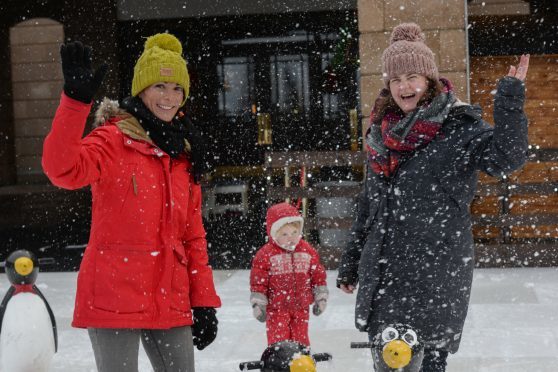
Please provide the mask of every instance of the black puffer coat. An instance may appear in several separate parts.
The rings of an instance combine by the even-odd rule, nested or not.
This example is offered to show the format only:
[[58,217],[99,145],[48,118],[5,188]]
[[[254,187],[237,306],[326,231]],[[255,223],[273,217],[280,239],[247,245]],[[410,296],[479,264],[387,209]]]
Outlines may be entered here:
[[352,228],[352,238],[343,254],[339,270],[338,283],[359,285],[356,306],[355,322],[357,329],[375,334],[380,325],[390,323],[408,323],[418,330],[425,341],[453,353],[458,349],[469,302],[474,263],[473,240],[471,229],[470,203],[474,197],[479,170],[494,176],[501,176],[521,167],[526,160],[527,148],[527,120],[523,110],[525,89],[523,83],[516,78],[506,77],[499,82],[495,99],[494,128],[482,120],[480,108],[456,104],[444,122],[439,136],[400,164],[397,173],[390,179],[374,174],[369,166],[363,189],[358,199],[357,215]]

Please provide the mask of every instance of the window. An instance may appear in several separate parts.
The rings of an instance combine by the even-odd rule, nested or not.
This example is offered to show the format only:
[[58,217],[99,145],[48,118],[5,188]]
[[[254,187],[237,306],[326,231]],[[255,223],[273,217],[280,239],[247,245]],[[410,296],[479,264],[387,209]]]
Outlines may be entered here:
[[218,104],[219,113],[228,116],[239,116],[245,114],[250,113],[252,109],[252,102],[254,102],[254,64],[251,57],[230,57],[224,59],[223,63],[217,66],[220,85]]
[[271,103],[279,112],[287,114],[303,114],[308,113],[310,109],[308,67],[308,56],[304,54],[296,55],[276,55],[270,56],[271,95]]

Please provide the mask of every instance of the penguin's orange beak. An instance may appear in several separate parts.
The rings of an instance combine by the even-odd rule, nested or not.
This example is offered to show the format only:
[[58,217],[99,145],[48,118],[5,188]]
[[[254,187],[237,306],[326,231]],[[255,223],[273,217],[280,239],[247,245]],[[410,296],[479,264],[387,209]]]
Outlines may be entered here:
[[395,369],[403,368],[409,364],[411,360],[412,356],[412,351],[409,345],[403,341],[399,340],[393,340],[384,346],[383,353],[382,355],[385,362],[390,368]]

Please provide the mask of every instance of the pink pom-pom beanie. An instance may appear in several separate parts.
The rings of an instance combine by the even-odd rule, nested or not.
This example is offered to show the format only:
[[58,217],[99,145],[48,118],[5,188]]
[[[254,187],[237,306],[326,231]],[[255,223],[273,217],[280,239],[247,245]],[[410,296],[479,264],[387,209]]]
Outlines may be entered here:
[[390,40],[390,45],[384,51],[382,57],[382,67],[383,79],[388,88],[390,79],[402,74],[416,73],[425,76],[434,80],[438,80],[439,76],[433,52],[425,43],[425,37],[420,27],[414,23],[402,23],[393,29]]

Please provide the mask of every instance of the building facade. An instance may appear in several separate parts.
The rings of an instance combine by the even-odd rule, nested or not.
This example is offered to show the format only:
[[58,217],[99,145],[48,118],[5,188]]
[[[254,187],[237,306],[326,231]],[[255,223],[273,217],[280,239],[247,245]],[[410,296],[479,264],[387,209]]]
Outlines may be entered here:
[[[2,255],[14,249],[27,248],[57,257],[63,268],[75,269],[83,245],[87,242],[90,197],[87,190],[68,192],[50,186],[40,167],[43,137],[48,133],[63,83],[59,55],[59,43],[78,39],[94,48],[94,63],[108,62],[110,69],[99,95],[121,99],[129,94],[134,62],[142,51],[145,37],[158,32],[172,32],[182,40],[192,82],[188,109],[207,139],[216,169],[206,183],[207,196],[206,225],[218,267],[245,267],[254,250],[263,242],[263,214],[267,206],[265,158],[267,152],[307,152],[326,153],[358,150],[375,96],[383,85],[380,56],[388,41],[392,27],[402,22],[415,21],[423,27],[429,47],[434,51],[441,74],[452,81],[461,100],[482,103],[490,122],[491,90],[517,54],[532,53],[533,77],[528,80],[528,111],[531,119],[530,136],[533,148],[527,171],[515,176],[515,184],[547,184],[546,188],[526,188],[523,194],[490,193],[490,184],[507,191],[510,180],[501,181],[486,179],[472,210],[478,217],[476,229],[479,265],[555,265],[557,254],[551,245],[558,237],[558,202],[550,187],[558,181],[558,138],[555,121],[558,98],[548,85],[556,82],[558,9],[557,0],[488,0],[482,1],[339,0],[327,2],[317,0],[167,1],[96,0],[91,2],[10,0],[0,5],[0,172],[0,248]],[[319,163],[311,170],[315,182],[327,182],[337,177],[358,181],[359,170],[321,167]],[[243,208],[218,208],[219,203]],[[308,209],[317,212],[314,203]],[[319,244],[320,235],[312,237]],[[237,194],[225,190],[241,190]]]

